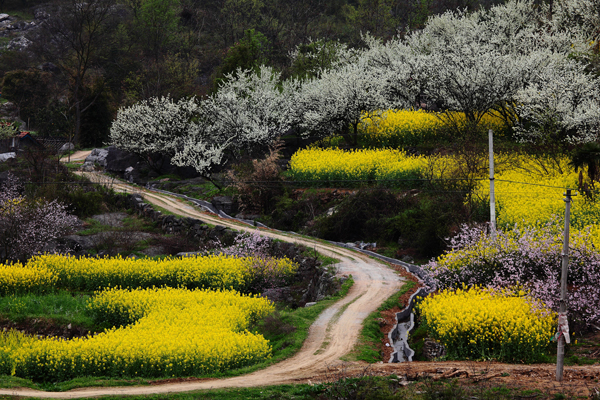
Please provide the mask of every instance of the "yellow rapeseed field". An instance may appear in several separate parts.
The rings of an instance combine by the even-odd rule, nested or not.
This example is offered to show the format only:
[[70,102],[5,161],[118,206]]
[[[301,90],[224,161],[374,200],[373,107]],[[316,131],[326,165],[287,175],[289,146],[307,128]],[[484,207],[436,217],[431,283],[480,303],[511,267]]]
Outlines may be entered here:
[[96,318],[105,318],[109,320],[121,320],[127,323],[90,337],[67,340],[42,339],[23,343],[13,354],[13,371],[16,376],[42,381],[63,381],[79,376],[143,376],[147,377],[200,375],[250,365],[269,357],[271,350],[267,340],[261,335],[247,331],[250,324],[272,312],[273,304],[265,298],[241,295],[235,291],[227,290],[219,291],[165,288],[132,290],[112,289],[98,293],[89,306]]
[[330,185],[338,187],[349,186],[359,186],[375,180],[388,180],[392,181],[398,179],[420,179],[421,171],[425,164],[425,157],[411,156],[400,150],[387,149],[346,151],[339,149],[306,148],[298,151],[292,156],[289,166],[289,173],[291,178],[297,181],[308,181],[320,185]]
[[[36,286],[46,284],[42,277],[48,275],[58,287],[73,290],[91,291],[109,287],[134,288],[160,286],[195,288],[223,288],[244,290],[258,271],[256,265],[265,262],[248,257],[237,257],[221,255],[213,255],[176,258],[166,258],[161,260],[114,257],[96,258],[81,258],[58,255],[43,255],[32,258],[25,266],[0,266],[0,284],[14,275],[25,274],[30,278],[19,280],[21,286],[28,286],[32,292]],[[273,260],[269,267],[284,275],[294,273],[298,265],[286,258]],[[12,289],[0,286],[0,290],[10,294]]]
[[43,293],[52,290],[58,279],[56,275],[49,269],[43,266],[24,266],[20,263],[12,264],[0,264],[0,295],[8,295],[35,292],[33,293]]
[[[364,147],[375,148],[381,148],[398,147],[419,145],[427,141],[438,141],[447,139],[451,132],[443,129],[448,126],[457,125],[462,128],[466,121],[463,113],[456,112],[444,113],[429,112],[422,110],[388,110],[380,113],[373,119],[363,119],[359,126],[360,142]],[[507,125],[499,116],[487,113],[479,124],[485,129],[492,129],[497,132],[505,130]]]
[[429,332],[446,347],[450,357],[472,359],[494,359],[517,362],[521,361],[532,362],[542,360],[556,325],[556,315],[518,290],[502,292],[474,287],[467,290],[445,291],[425,298],[419,306],[419,310]]

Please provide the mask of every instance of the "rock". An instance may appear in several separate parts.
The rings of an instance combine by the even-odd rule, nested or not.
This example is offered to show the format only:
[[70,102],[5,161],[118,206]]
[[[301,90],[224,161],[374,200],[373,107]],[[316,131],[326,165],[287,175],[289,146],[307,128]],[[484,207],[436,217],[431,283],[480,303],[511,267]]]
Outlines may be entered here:
[[211,204],[218,210],[222,211],[228,215],[232,215],[236,213],[238,206],[236,201],[230,196],[217,196],[212,199]]
[[11,17],[7,14],[4,13],[0,14],[0,22],[3,21],[4,21],[10,18]]
[[12,102],[9,101],[5,103],[0,105],[0,113],[6,114],[10,114],[18,110],[18,107]]
[[310,307],[315,305],[318,303],[314,302],[307,302],[304,307],[307,308],[305,307]]
[[439,343],[433,339],[427,337],[424,341],[423,350],[424,356],[430,361],[440,358],[446,354],[446,350],[443,344]]
[[140,158],[138,156],[119,149],[113,146],[111,146],[106,149],[107,153],[106,158],[105,156],[106,162],[105,169],[110,172],[122,173],[128,168],[136,165],[140,162]]
[[16,153],[14,152],[7,152],[9,153],[4,153],[0,154],[0,162],[4,162],[12,158],[16,158]]
[[39,69],[45,72],[57,73],[61,71],[60,70],[59,67],[54,64],[50,62],[46,62],[38,66],[38,70]]
[[39,20],[44,20],[50,17],[50,13],[49,15],[43,8],[39,8],[34,11],[34,19]]
[[69,143],[65,143],[58,151],[59,154],[63,154],[69,151],[75,150],[74,149],[75,147],[73,143],[67,142]]
[[124,177],[127,181],[131,183],[135,181],[134,180],[135,171],[134,167],[130,166],[131,167],[126,168],[124,172]]
[[91,172],[95,171],[95,167],[93,163],[90,163],[86,162],[78,169],[84,172]]
[[31,45],[32,42],[28,39],[23,36],[14,39],[10,41],[6,47],[7,50],[23,51],[24,50]]
[[103,167],[106,167],[107,163],[108,150],[106,149],[101,149],[95,148],[97,149],[93,149],[89,156],[85,159],[85,162],[99,165]]
[[401,261],[408,263],[414,263],[414,258],[408,255],[404,255],[403,257],[402,255]]

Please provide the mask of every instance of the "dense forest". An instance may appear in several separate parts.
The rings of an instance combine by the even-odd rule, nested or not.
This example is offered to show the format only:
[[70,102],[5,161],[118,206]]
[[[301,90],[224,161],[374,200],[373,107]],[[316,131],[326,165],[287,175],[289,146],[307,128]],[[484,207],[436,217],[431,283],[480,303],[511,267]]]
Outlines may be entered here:
[[[203,96],[214,91],[223,76],[239,68],[248,69],[262,64],[271,65],[285,77],[305,75],[307,65],[291,62],[290,52],[314,52],[314,42],[327,43],[342,42],[353,48],[362,47],[364,32],[384,40],[422,27],[429,16],[451,9],[474,9],[492,6],[496,0],[293,0],[218,0],[212,1],[180,0],[92,0],[84,3],[74,0],[47,2],[27,0],[1,0],[0,13],[8,14],[11,18],[0,24],[0,77],[2,81],[2,101],[9,100],[19,108],[15,112],[24,125],[42,135],[75,135],[75,141],[86,147],[103,145],[107,140],[110,124],[118,109],[152,97],[168,95],[176,100],[190,95]],[[19,46],[10,45],[20,38]]]

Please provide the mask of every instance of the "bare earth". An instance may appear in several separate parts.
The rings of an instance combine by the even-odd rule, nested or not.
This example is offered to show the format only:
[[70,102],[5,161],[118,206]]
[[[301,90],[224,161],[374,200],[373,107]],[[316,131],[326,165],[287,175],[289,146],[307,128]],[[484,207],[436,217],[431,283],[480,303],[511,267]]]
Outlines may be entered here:
[[[582,367],[566,367],[564,383],[554,382],[554,365],[516,365],[493,363],[459,362],[418,362],[399,364],[377,364],[369,366],[363,363],[342,363],[339,358],[352,350],[361,328],[362,321],[384,301],[401,287],[403,279],[385,265],[360,253],[308,238],[269,230],[260,230],[263,235],[308,246],[325,255],[340,259],[338,274],[352,275],[355,282],[347,296],[325,311],[310,328],[309,335],[301,350],[293,357],[270,367],[247,375],[224,379],[202,379],[159,383],[151,386],[108,388],[86,388],[63,392],[45,392],[28,389],[0,389],[0,395],[8,395],[47,398],[79,398],[112,395],[141,395],[173,393],[215,388],[263,386],[290,383],[317,383],[344,375],[363,374],[368,367],[368,374],[381,375],[397,374],[411,379],[437,378],[450,376],[471,382],[490,382],[550,390],[554,389],[587,395],[599,384],[593,380],[600,379],[600,366]],[[116,191],[141,193],[146,201],[180,215],[197,218],[210,223],[231,227],[237,230],[251,231],[255,228],[219,218],[211,214],[204,213],[178,199],[151,192],[116,181],[109,181],[102,174],[86,173],[93,180],[106,183],[111,182]]]

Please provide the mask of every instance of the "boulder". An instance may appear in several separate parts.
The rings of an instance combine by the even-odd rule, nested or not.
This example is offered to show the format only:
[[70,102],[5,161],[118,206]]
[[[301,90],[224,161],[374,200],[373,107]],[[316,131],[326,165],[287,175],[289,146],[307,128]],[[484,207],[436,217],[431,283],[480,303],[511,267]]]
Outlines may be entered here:
[[10,18],[10,16],[8,14],[2,13],[0,15],[0,22],[4,21]]
[[113,146],[109,146],[107,150],[107,154],[105,158],[106,162],[105,167],[106,171],[120,173],[124,173],[127,168],[137,165],[140,161],[140,157],[136,155],[117,148]]
[[233,215],[237,213],[238,207],[237,202],[230,196],[217,196],[212,199],[211,203],[216,209],[224,212],[229,215]]
[[85,163],[90,163],[95,165],[99,165],[105,168],[106,168],[107,163],[106,159],[108,154],[109,153],[107,149],[101,149],[95,148],[97,149],[93,149],[89,156],[85,159]]
[[7,152],[9,153],[4,153],[0,154],[0,162],[4,162],[8,160],[9,159],[17,157],[15,152]]
[[75,147],[73,143],[67,142],[69,143],[65,143],[58,151],[59,154],[63,154],[69,151],[75,150],[74,149]]
[[28,48],[32,43],[33,42],[23,36],[20,36],[10,41],[6,47],[7,51],[8,50],[22,51]]

